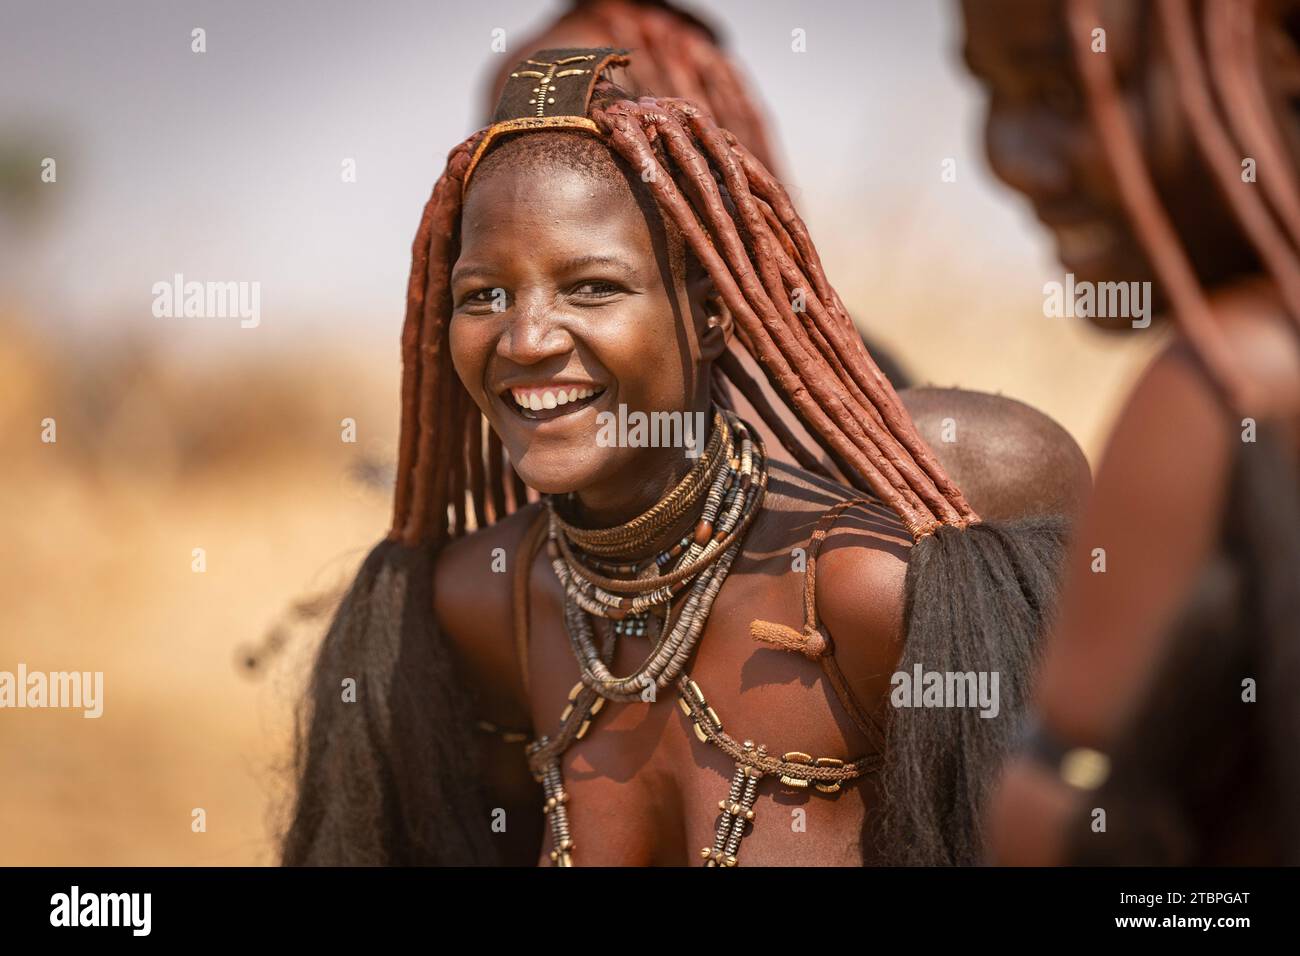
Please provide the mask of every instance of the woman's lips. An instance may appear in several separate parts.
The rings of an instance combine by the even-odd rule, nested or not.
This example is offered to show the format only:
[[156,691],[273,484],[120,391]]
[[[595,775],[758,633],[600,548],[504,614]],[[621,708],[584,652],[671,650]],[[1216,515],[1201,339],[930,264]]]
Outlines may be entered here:
[[570,414],[588,405],[602,394],[605,388],[595,385],[579,385],[557,383],[545,385],[506,388],[503,398],[522,417],[529,420],[544,420]]

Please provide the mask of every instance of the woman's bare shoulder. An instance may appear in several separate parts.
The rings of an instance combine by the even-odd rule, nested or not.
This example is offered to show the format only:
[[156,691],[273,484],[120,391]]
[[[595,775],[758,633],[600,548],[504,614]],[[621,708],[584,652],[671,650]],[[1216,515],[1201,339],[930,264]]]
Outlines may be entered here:
[[[887,695],[890,675],[895,668],[903,640],[904,583],[912,539],[897,516],[875,498],[793,467],[773,462],[769,474],[769,491],[757,535],[745,547],[752,560],[760,560],[759,573],[806,569],[811,538],[825,515],[830,523],[815,559],[815,602],[819,622],[831,638],[837,662],[857,699],[870,709]],[[803,565],[791,561],[799,555],[795,549],[803,549]]]
[[[435,588],[453,602],[458,601],[456,583],[480,577],[494,585],[509,588],[509,570],[516,551],[522,543],[526,533],[541,512],[542,503],[534,502],[493,524],[451,541],[442,548],[435,563]],[[449,584],[447,588],[438,588],[441,583]]]
[[795,548],[808,549],[813,534],[824,517],[836,511],[816,557],[816,603],[819,619],[838,643],[863,641],[875,645],[901,637],[903,587],[911,539],[897,515],[877,500],[858,491],[784,464],[771,464],[768,496],[759,544],[764,552],[788,563]]
[[841,514],[826,537],[817,567],[816,600],[819,617],[835,643],[837,658],[851,682],[877,677],[886,670],[892,672],[904,639],[905,581],[912,540],[895,516],[878,505],[856,504]]

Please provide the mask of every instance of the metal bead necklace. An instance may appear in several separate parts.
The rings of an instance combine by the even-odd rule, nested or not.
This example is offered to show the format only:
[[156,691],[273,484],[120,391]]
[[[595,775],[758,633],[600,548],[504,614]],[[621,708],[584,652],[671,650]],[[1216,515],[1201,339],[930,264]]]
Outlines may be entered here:
[[[647,691],[666,689],[682,671],[700,637],[712,603],[739,549],[741,535],[759,509],[766,479],[762,449],[757,448],[745,424],[733,416],[721,422],[730,434],[724,436],[724,448],[739,444],[739,458],[725,457],[704,496],[704,505],[692,539],[670,572],[625,580],[608,578],[584,567],[562,534],[552,506],[548,548],[555,573],[566,592],[565,615],[569,638],[581,669],[582,682],[605,699],[623,701],[648,699]],[[657,605],[664,608],[664,624],[650,654],[633,674],[619,678],[611,673],[595,643],[591,616],[617,621],[632,613],[642,613]],[[685,590],[689,593],[676,619],[670,621],[672,600]]]
[[[573,741],[582,739],[607,700],[654,702],[659,691],[675,684],[680,704],[698,739],[718,747],[737,763],[727,798],[719,802],[720,813],[714,845],[700,850],[705,866],[735,866],[739,844],[753,820],[758,783],[766,775],[778,776],[785,785],[836,793],[843,782],[873,771],[880,761],[876,754],[851,762],[790,751],[778,759],[748,739],[740,743],[723,731],[722,721],[684,670],[700,639],[714,601],[741,546],[743,536],[760,509],[767,484],[766,460],[761,440],[732,412],[717,412],[707,451],[670,494],[647,512],[623,526],[592,531],[571,525],[558,514],[556,501],[548,497],[548,556],[565,593],[564,623],[581,672],[581,680],[571,689],[556,732],[533,741],[526,747],[530,770],[543,787],[553,849],[550,854],[553,865],[571,867],[574,848],[560,759]],[[650,620],[660,622],[653,646],[642,664],[630,675],[618,678],[609,670],[618,637],[646,634]],[[639,552],[697,506],[701,511],[693,532],[646,561],[601,561]],[[598,649],[592,616],[613,622],[608,636]],[[675,598],[688,591],[675,618],[671,607]]]

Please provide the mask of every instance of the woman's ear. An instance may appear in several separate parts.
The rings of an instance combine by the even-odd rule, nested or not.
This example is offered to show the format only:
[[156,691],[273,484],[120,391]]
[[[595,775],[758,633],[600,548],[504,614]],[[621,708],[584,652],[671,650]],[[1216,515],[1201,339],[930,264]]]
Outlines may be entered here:
[[692,305],[697,317],[697,327],[700,331],[701,360],[711,362],[720,357],[730,342],[733,331],[733,315],[710,278],[704,276],[692,293]]

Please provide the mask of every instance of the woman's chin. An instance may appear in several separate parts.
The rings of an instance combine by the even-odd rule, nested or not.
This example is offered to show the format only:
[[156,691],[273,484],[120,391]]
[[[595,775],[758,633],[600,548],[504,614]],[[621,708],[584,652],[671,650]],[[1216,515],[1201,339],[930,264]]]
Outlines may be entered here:
[[564,495],[576,491],[577,487],[570,477],[548,476],[544,478],[520,476],[527,486],[543,495]]
[[573,456],[556,456],[548,455],[541,461],[530,460],[533,456],[525,455],[516,467],[516,472],[527,486],[544,495],[561,495],[577,491],[598,481],[598,469],[593,469],[583,463],[575,461]]

